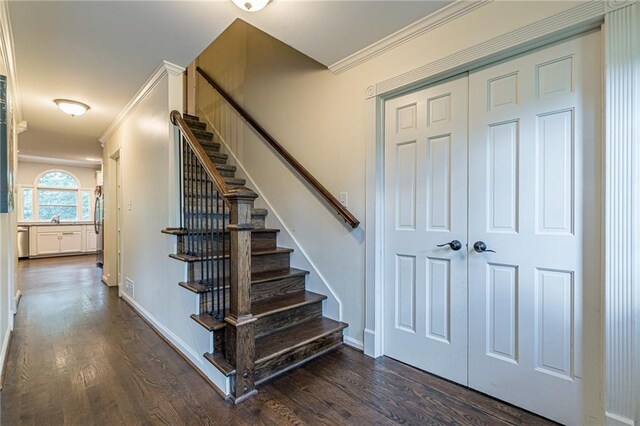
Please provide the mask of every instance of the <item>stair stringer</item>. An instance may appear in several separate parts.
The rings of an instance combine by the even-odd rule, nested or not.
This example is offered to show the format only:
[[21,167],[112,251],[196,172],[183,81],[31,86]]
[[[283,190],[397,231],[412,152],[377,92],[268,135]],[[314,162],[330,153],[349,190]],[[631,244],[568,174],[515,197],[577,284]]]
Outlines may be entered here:
[[295,249],[291,256],[291,266],[309,271],[306,282],[307,290],[325,295],[327,299],[323,302],[323,315],[338,322],[343,320],[343,306],[341,300],[310,257],[304,248],[295,237],[276,210],[237,157],[225,139],[203,111],[198,111],[199,118],[206,123],[222,144],[222,151],[227,154],[237,168],[235,176],[244,178],[247,182],[246,186],[258,194],[254,207],[266,208],[270,212],[266,219],[270,222],[269,227],[281,229],[278,238],[278,243],[285,247],[289,247]]

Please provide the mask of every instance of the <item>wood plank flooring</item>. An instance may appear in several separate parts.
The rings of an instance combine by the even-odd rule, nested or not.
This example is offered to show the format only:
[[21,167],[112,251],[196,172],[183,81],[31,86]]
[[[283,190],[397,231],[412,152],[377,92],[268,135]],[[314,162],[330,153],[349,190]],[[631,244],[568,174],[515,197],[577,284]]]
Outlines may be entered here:
[[552,423],[526,412],[384,357],[375,361],[352,349],[344,348],[316,360],[260,387],[257,397],[237,406],[228,404],[170,347],[117,296],[117,289],[103,286],[92,256],[20,261],[20,269],[23,297],[18,310],[1,399],[0,424],[5,425],[119,425],[381,425],[404,424],[429,425],[543,425]]

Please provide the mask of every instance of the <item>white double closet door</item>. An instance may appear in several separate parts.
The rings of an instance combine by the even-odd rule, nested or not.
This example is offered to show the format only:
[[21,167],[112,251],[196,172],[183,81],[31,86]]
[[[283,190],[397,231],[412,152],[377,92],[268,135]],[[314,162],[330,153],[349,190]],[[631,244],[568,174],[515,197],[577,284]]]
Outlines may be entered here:
[[601,330],[600,311],[602,239],[601,138],[601,63],[600,32],[589,33],[469,73],[385,102],[384,354],[566,424],[596,423],[601,413]]

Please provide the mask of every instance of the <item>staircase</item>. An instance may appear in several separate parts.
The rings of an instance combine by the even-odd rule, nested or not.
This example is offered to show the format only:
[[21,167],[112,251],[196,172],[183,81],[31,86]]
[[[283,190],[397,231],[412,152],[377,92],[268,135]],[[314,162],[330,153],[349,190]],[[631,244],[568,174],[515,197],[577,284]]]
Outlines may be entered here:
[[[197,142],[191,141],[196,152],[199,145],[217,171],[212,174],[205,173],[207,165],[194,159],[194,153],[189,150],[189,131],[183,131],[183,182],[181,194],[184,222],[180,228],[167,228],[161,232],[178,237],[177,251],[169,257],[188,264],[188,280],[178,285],[199,296],[199,310],[191,315],[192,319],[211,333],[213,352],[204,354],[205,358],[231,380],[231,400],[237,403],[255,393],[255,387],[264,382],[342,345],[343,330],[348,325],[322,316],[322,303],[326,296],[305,290],[305,283],[308,272],[289,266],[292,249],[277,247],[278,229],[265,228],[266,210],[253,208],[253,198],[258,197],[245,187],[246,180],[235,178],[236,167],[227,163],[228,156],[220,151],[220,144],[199,118],[185,114],[181,124],[186,125]],[[236,196],[225,197],[219,187],[224,188]],[[244,250],[242,242],[244,234],[251,235]],[[246,206],[246,223],[242,224],[243,206]],[[243,265],[249,264],[247,274],[243,274]],[[217,186],[214,178],[221,179],[225,182]],[[246,280],[247,291],[243,293],[243,284]]]

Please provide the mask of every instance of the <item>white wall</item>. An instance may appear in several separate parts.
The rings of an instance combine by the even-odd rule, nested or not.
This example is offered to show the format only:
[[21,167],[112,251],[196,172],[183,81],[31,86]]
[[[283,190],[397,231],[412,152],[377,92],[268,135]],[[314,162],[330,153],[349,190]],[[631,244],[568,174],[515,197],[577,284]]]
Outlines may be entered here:
[[96,177],[95,172],[100,169],[97,167],[93,168],[72,166],[24,161],[18,161],[18,171],[16,181],[18,185],[22,185],[33,186],[37,177],[44,172],[52,169],[65,171],[76,177],[79,181],[80,187],[86,189],[94,189],[96,185]]
[[117,227],[115,157],[119,154],[121,169],[121,186],[122,278],[133,280],[134,290],[128,294],[124,285],[120,289],[121,296],[131,304],[213,381],[226,391],[226,379],[201,356],[211,350],[211,334],[189,317],[197,311],[197,296],[179,287],[178,282],[186,280],[186,264],[169,258],[168,254],[176,252],[176,238],[160,233],[163,228],[179,225],[176,214],[178,210],[175,141],[172,125],[169,120],[170,110],[182,110],[183,77],[162,65],[135,99],[133,106],[122,115],[114,132],[107,137],[103,150],[105,219],[104,279],[109,286],[117,285]]
[[[349,192],[349,210],[363,223],[365,218],[365,147],[376,142],[366,138],[368,122],[365,95],[368,86],[403,73],[484,41],[578,5],[578,2],[493,2],[411,40],[339,75],[335,75],[318,63],[262,32],[238,20],[201,54],[197,62],[321,182],[337,197],[340,192]],[[229,144],[234,153],[296,239],[343,304],[343,320],[350,325],[347,334],[351,341],[362,342],[365,323],[364,227],[353,230],[343,224],[247,125],[199,77],[197,107],[198,114],[215,125]]]
[[[15,299],[17,288],[17,249],[16,214],[13,212],[0,214],[0,374],[3,373],[7,355],[10,335],[13,329],[13,314],[16,308]],[[12,163],[17,167],[18,131],[18,125],[22,119],[15,76],[12,71],[13,67],[13,44],[6,0],[0,0],[0,74],[8,77],[8,108],[9,120],[8,124],[9,136],[8,143],[12,145],[13,159]],[[17,194],[14,190],[14,201]]]

